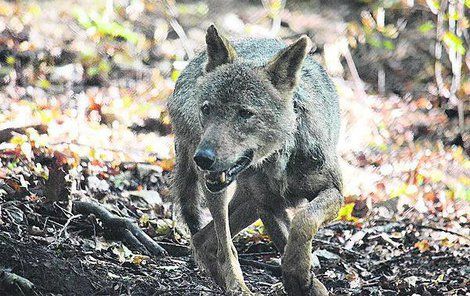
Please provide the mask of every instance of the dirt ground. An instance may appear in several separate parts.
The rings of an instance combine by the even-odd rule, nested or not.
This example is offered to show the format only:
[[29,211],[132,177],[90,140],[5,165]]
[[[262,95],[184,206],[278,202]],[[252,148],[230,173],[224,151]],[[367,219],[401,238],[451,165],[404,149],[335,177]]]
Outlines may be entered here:
[[[383,221],[370,221],[359,230],[353,225],[341,222],[334,223],[325,228],[317,235],[314,243],[316,259],[319,265],[315,268],[317,276],[326,286],[333,295],[468,295],[469,277],[469,264],[468,247],[457,250],[449,248],[421,250],[413,246],[419,241],[418,236],[428,232],[430,236],[443,232],[405,221],[393,222]],[[35,295],[213,295],[224,294],[197,267],[190,255],[151,258],[120,260],[119,246],[98,250],[86,246],[91,243],[92,237],[78,237],[78,231],[72,229],[68,240],[52,245],[45,238],[23,234],[19,237],[10,237],[12,233],[2,232],[0,239],[0,257],[3,267],[35,283]],[[237,243],[243,271],[249,286],[254,292],[269,294],[274,284],[280,281],[280,269],[275,260],[280,256],[272,248],[271,244],[261,241],[250,246],[242,240]],[[348,231],[353,234],[345,244],[340,241]],[[4,286],[2,292],[8,295],[13,291]],[[350,247],[359,237],[363,237],[352,246]]]

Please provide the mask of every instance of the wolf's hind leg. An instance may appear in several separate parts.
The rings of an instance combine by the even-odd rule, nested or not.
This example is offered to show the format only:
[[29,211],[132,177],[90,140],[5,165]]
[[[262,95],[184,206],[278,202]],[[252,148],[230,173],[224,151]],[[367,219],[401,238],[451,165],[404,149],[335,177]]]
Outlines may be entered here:
[[277,249],[282,254],[287,243],[291,220],[291,218],[287,210],[287,207],[282,200],[278,202],[276,200],[272,200],[270,205],[263,206],[259,208],[260,217],[263,223],[266,230]]
[[330,188],[320,192],[316,198],[310,202],[307,206],[296,213],[292,221],[288,240],[282,260],[283,284],[288,295],[309,295],[321,296],[328,295],[328,291],[321,282],[316,279],[311,272],[312,240],[318,229],[321,225],[335,219],[344,199],[338,189],[334,188]]

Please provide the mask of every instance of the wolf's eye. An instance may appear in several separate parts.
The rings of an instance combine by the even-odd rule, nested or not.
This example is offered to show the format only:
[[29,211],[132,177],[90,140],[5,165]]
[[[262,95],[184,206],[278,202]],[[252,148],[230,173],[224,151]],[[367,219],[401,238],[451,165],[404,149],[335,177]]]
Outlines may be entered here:
[[208,102],[204,102],[201,107],[200,109],[202,114],[204,115],[208,115],[210,113],[210,109],[211,109],[209,104]]
[[249,110],[245,109],[241,109],[240,111],[239,109],[239,116],[244,119],[248,119],[252,117],[255,114]]

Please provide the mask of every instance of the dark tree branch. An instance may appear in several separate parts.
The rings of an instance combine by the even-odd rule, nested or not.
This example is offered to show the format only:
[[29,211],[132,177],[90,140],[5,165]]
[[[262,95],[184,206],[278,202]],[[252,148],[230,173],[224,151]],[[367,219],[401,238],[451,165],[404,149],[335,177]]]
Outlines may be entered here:
[[137,250],[143,253],[158,257],[167,255],[167,251],[164,249],[141,229],[138,225],[131,220],[126,218],[116,216],[100,205],[95,203],[80,201],[73,201],[73,213],[82,214],[86,216],[92,214],[99,218],[102,222],[104,230],[107,234],[125,243],[132,249]]
[[6,291],[10,291],[14,295],[35,295],[34,288],[35,287],[33,283],[27,279],[20,276],[14,273],[11,273],[4,270],[0,270],[0,286],[4,287]]

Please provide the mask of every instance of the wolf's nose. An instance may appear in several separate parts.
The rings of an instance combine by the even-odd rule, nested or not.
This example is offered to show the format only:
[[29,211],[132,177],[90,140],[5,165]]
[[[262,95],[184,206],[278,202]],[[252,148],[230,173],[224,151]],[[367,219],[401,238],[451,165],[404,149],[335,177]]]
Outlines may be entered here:
[[194,160],[199,167],[204,170],[207,170],[211,168],[215,161],[215,154],[213,150],[211,149],[201,149],[203,150],[198,150],[194,156]]

